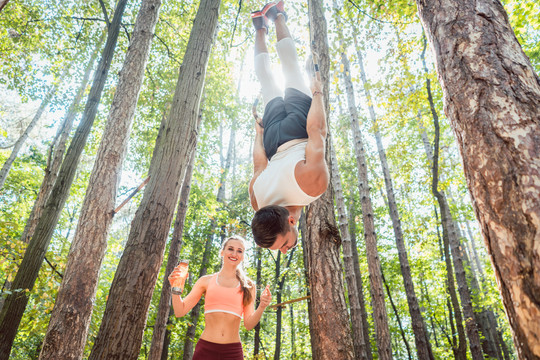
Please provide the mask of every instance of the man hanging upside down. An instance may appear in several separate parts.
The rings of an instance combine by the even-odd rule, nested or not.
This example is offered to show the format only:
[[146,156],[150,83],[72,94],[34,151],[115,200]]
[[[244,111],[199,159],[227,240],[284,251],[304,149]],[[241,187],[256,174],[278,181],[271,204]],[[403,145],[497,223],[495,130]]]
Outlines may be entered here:
[[[267,3],[261,11],[252,12],[251,17],[256,30],[255,49],[255,70],[262,87],[262,93],[265,109],[262,121],[254,111],[256,133],[253,151],[254,175],[249,185],[249,192],[252,206],[256,212],[251,224],[254,239],[257,245],[286,253],[290,249],[296,246],[298,233],[296,226],[303,207],[318,199],[327,189],[329,178],[328,168],[325,159],[325,142],[327,130],[321,81],[317,78],[311,59],[306,67],[311,76],[311,89],[305,84],[299,64],[294,42],[286,24],[287,17],[284,11],[283,1]],[[277,40],[276,49],[281,62],[286,84],[285,93],[277,86],[270,69],[270,59],[266,43],[266,37],[271,20],[275,24]]]

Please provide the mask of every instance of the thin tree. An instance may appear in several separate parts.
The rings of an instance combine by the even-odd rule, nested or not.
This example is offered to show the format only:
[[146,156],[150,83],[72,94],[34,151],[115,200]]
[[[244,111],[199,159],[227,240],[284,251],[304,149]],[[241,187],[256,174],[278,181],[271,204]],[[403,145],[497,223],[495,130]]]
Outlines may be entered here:
[[95,61],[107,33],[104,31],[96,44],[85,69],[83,78],[72,102],[69,107],[67,112],[61,123],[53,141],[50,146],[44,177],[30,215],[27,221],[21,237],[21,241],[28,243],[34,233],[35,228],[50,194],[63,160],[68,139],[72,129],[74,120],[79,112],[78,108],[86,90]]
[[[419,303],[416,295],[403,234],[399,212],[394,191],[392,178],[390,173],[385,149],[382,142],[382,138],[380,133],[367,78],[364,68],[362,53],[355,35],[354,40],[365,98],[369,113],[373,126],[376,143],[384,179],[389,212],[391,218],[398,255],[409,311],[411,318],[418,359],[434,359],[431,347],[425,329],[425,324],[420,309]],[[342,60],[346,68],[351,68],[346,57]],[[352,82],[350,78],[350,72],[346,72],[345,76],[352,86]],[[353,23],[354,32],[356,33],[356,25]]]
[[[453,266],[449,250],[449,232],[444,230],[441,238],[439,228],[437,225],[437,233],[440,244],[441,257],[444,261],[446,266],[446,285],[449,299],[447,302],[452,338],[452,348],[456,359],[463,360],[467,360],[467,342],[465,332],[463,325],[463,319],[455,286]],[[421,116],[419,114],[419,126],[421,129],[421,136],[428,161],[433,173],[433,150],[429,141],[421,120]],[[435,208],[435,216],[439,224],[437,208]],[[458,337],[456,340],[456,331],[454,331],[454,316],[455,318],[455,325]],[[444,198],[445,194],[441,190],[440,196]],[[430,96],[430,90],[427,95]]]
[[514,34],[503,6],[499,1],[446,0],[442,1],[417,1],[420,16],[434,52],[439,78],[444,94],[445,111],[455,132],[463,161],[464,170],[473,204],[493,266],[504,305],[513,333],[514,341],[519,358],[540,359],[540,283],[537,275],[540,268],[540,257],[537,245],[540,223],[532,219],[540,219],[540,172],[538,166],[540,159],[539,141],[540,137],[540,80]]
[[162,261],[168,234],[181,183],[198,138],[196,133],[201,95],[214,32],[216,29],[220,0],[204,0],[200,2],[183,60],[169,116],[161,125],[149,171],[150,180],[145,190],[143,198],[134,218],[123,255],[120,260],[110,291],[101,325],[93,348],[89,359],[102,359],[118,357],[134,359],[138,356],[153,291]]
[[[275,260],[275,282],[277,285],[275,292],[276,294],[276,303],[281,304],[284,287],[288,272],[288,270],[283,274],[281,274],[281,252],[278,252],[277,257]],[[281,306],[276,309],[276,327],[275,346],[274,359],[279,360],[281,353],[281,345],[282,323],[282,317],[283,307]],[[290,269],[290,265],[292,261],[296,248],[293,248],[288,255],[287,260],[285,267],[286,269]]]
[[432,185],[431,189],[433,194],[436,199],[441,210],[441,222],[443,229],[443,238],[447,238],[452,255],[452,261],[458,286],[458,290],[465,319],[465,328],[469,342],[469,346],[473,360],[479,360],[483,359],[478,329],[472,305],[472,301],[470,292],[461,255],[459,240],[454,222],[451,215],[449,205],[445,195],[438,189],[439,179],[439,144],[440,136],[438,114],[435,107],[431,91],[431,87],[424,55],[426,49],[425,45],[421,57],[422,58],[426,81],[426,86],[427,96],[434,125],[435,132],[432,168]]
[[[377,247],[377,236],[375,231],[374,216],[369,186],[369,181],[364,146],[360,129],[352,82],[349,77],[344,76],[347,97],[348,111],[350,116],[358,174],[358,184],[360,195],[368,264],[374,313],[374,320],[379,357],[384,360],[392,358],[391,340],[385,303],[383,285],[380,269],[380,262]],[[347,72],[349,65],[348,60],[344,49],[341,49],[341,56],[342,64],[347,67]]]
[[350,313],[351,313],[351,326],[354,349],[356,359],[368,359],[367,350],[368,345],[364,336],[365,333],[363,327],[364,323],[368,324],[364,319],[360,304],[360,296],[357,284],[356,273],[354,270],[356,264],[353,260],[353,252],[348,220],[345,208],[345,203],[340,175],[336,156],[333,143],[331,137],[329,139],[331,151],[332,179],[331,179],[336,201],[336,207],[338,214],[338,221],[343,247],[343,260],[348,293]]
[[359,299],[360,309],[362,316],[362,326],[364,334],[364,339],[366,343],[366,351],[368,360],[372,360],[373,357],[370,340],[370,331],[369,324],[367,320],[368,317],[365,305],[362,274],[360,271],[360,267],[358,249],[356,234],[356,224],[355,217],[356,209],[354,199],[352,199],[349,205],[348,217],[349,229],[349,233],[351,241],[352,256],[352,260],[354,264],[355,280],[356,278]]
[[[58,172],[62,162],[68,138],[72,128],[74,119],[78,113],[78,108],[85,91],[100,47],[105,37],[103,35],[96,45],[84,72],[83,79],[71,104],[57,131],[56,135],[49,148],[46,167],[44,171],[44,176],[30,214],[26,222],[25,227],[21,236],[21,242],[28,243],[33,234],[42,212],[44,206],[50,194],[53,185],[58,175]],[[5,291],[11,289],[11,283],[6,279],[3,286]],[[0,297],[0,312],[6,299],[4,297]],[[106,36],[106,31],[102,34]]]
[[196,157],[194,152],[191,157],[182,186],[180,193],[180,199],[178,203],[173,233],[171,238],[165,273],[163,279],[162,290],[153,329],[151,345],[150,351],[148,357],[149,360],[158,360],[168,353],[168,342],[166,345],[166,338],[167,324],[171,314],[171,303],[172,297],[170,285],[168,278],[179,261],[179,258],[183,243],[182,239],[184,224],[187,212],[189,196],[191,185],[194,163]]
[[[333,192],[330,184],[328,190],[316,201],[309,206],[306,215],[306,227],[307,231],[302,233],[304,248],[304,256],[311,299],[309,307],[310,329],[313,359],[354,359],[354,352],[345,299],[339,250],[341,243],[335,220],[333,202]],[[328,48],[327,27],[321,0],[309,0],[308,5],[312,50],[318,57],[323,88],[326,114],[329,114],[329,104],[328,100],[329,88],[328,76],[330,65]],[[327,140],[326,147],[326,160],[330,163],[330,156]]]
[[116,45],[122,17],[127,0],[120,0],[117,5],[112,23],[109,27],[107,39],[92,85],[81,121],[68,149],[57,178],[29,244],[12,285],[12,289],[22,289],[23,293],[14,293],[8,296],[0,314],[0,359],[7,359],[20,322],[29,299],[29,293],[23,290],[32,290],[47,249],[61,212],[69,194],[69,190],[73,181],[80,156],[84,148],[88,136],[92,127],[113,56]]
[[0,170],[0,192],[3,187],[13,163],[17,157],[19,152],[23,145],[38,122],[60,86],[69,72],[73,63],[73,60],[64,68],[59,78],[50,87],[41,102],[35,114],[23,133],[17,140],[13,146],[12,151]]

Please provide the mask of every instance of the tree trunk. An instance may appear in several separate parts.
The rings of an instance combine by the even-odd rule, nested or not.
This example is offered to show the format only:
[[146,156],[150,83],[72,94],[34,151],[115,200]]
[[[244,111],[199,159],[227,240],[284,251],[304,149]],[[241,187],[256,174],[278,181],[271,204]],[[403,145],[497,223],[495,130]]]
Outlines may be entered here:
[[[282,303],[282,297],[288,270],[282,275],[280,274],[281,268],[281,264],[280,258],[281,254],[279,251],[276,261],[276,282],[277,286],[276,293],[276,303]],[[274,359],[279,360],[281,352],[281,343],[282,323],[282,319],[283,307],[278,307],[276,311],[276,331],[275,346]],[[285,267],[285,269],[290,269],[290,267],[296,248],[293,248],[289,253]]]
[[[391,217],[403,281],[413,328],[418,359],[434,359],[431,347],[425,329],[424,320],[421,313],[413,282],[401,225],[400,217],[393,188],[393,184],[388,165],[386,154],[378,127],[376,116],[363,64],[363,57],[357,42],[357,38],[354,37],[361,77],[371,120],[375,131],[376,142],[384,178],[389,209],[390,218]],[[346,58],[346,67],[350,67]],[[349,71],[348,79],[351,83]]]
[[50,147],[49,153],[49,157],[44,177],[30,215],[28,219],[21,237],[21,241],[28,243],[33,235],[38,222],[41,216],[44,207],[58,174],[63,159],[68,138],[73,126],[74,119],[77,115],[80,102],[85,93],[96,58],[105,36],[107,32],[103,32],[102,37],[98,40],[85,69],[82,81],[74,99],[71,104],[53,141]]
[[405,334],[399,313],[392,298],[391,294],[390,289],[386,281],[384,275],[384,273],[381,268],[381,274],[384,285],[386,290],[394,313],[400,330],[400,333],[406,348],[409,360],[412,360],[410,345],[409,344]]
[[179,257],[183,243],[182,240],[183,229],[188,207],[188,203],[194,165],[195,157],[195,152],[191,157],[182,186],[180,193],[180,200],[178,204],[172,237],[171,239],[160,299],[154,325],[151,346],[148,358],[150,360],[159,360],[166,349],[164,341],[166,338],[167,324],[170,317],[171,302],[172,298],[170,285],[168,278],[179,261]]
[[[78,107],[88,83],[91,72],[104,36],[98,42],[91,56],[84,73],[83,79],[74,99],[69,108],[55,136],[55,138],[49,148],[49,155],[46,167],[44,171],[44,177],[22,234],[21,242],[28,243],[33,234],[38,221],[41,216],[44,207],[56,179],[62,162],[67,140],[72,128],[73,122],[78,112]],[[5,281],[3,290],[11,290],[11,282]],[[6,299],[4,297],[0,297],[0,312]],[[107,34],[104,31],[103,35]]]
[[[57,223],[64,205],[69,194],[69,190],[74,178],[79,159],[94,121],[95,117],[116,45],[122,16],[127,0],[122,0],[118,2],[113,21],[109,27],[107,41],[100,61],[80,124],[67,152],[56,181],[36,228],[35,232],[30,241],[12,286],[13,289],[27,289],[32,290],[55,227]],[[0,359],[7,359],[21,319],[28,301],[28,292],[21,296],[19,294],[8,296],[0,316]]]
[[366,344],[366,351],[368,360],[372,360],[373,358],[370,339],[370,331],[369,324],[367,320],[368,316],[365,305],[364,292],[362,276],[360,269],[358,249],[356,234],[355,215],[355,208],[354,203],[352,200],[349,206],[349,232],[351,240],[354,268],[356,276],[357,286],[359,296],[360,308],[362,315],[364,337]]
[[[191,311],[189,324],[187,329],[184,341],[183,360],[191,360],[194,350],[195,337],[196,333],[197,325],[200,313],[201,306],[201,301],[199,301]],[[210,235],[206,241],[203,256],[201,260],[201,265],[198,278],[204,277],[207,273],[209,257],[210,258],[213,241],[213,235]]]
[[149,171],[150,180],[145,190],[143,198],[134,218],[124,252],[121,258],[111,287],[102,323],[89,359],[101,359],[119,357],[133,360],[138,356],[153,290],[162,261],[168,234],[182,179],[197,141],[197,126],[200,100],[211,46],[218,16],[220,0],[202,0],[199,6],[182,64],[169,118],[161,126]]
[[[262,255],[261,251],[262,251],[260,247],[256,247],[255,252],[256,250],[256,262],[257,266],[256,271],[256,284],[262,284],[262,278],[261,274],[262,270]],[[255,358],[259,354],[260,340],[261,342],[260,335],[260,322],[255,326],[254,343],[254,350],[253,354]],[[259,305],[260,301],[260,297],[257,297],[255,305],[256,309]]]
[[469,341],[469,346],[473,360],[481,360],[483,358],[477,326],[472,306],[472,302],[460,251],[460,246],[454,222],[452,218],[446,197],[443,192],[438,190],[439,174],[438,164],[439,162],[439,126],[438,115],[432,98],[430,82],[424,56],[425,52],[425,46],[421,56],[426,79],[426,86],[427,96],[434,124],[435,132],[434,147],[432,163],[432,192],[438,203],[441,211],[441,221],[443,229],[443,238],[448,239],[449,245],[451,250],[454,269],[458,286],[458,290],[465,319],[465,327]]
[[425,1],[417,1],[419,12],[433,49],[444,97],[445,111],[456,134],[472,201],[491,258],[506,311],[508,316],[519,358],[540,359],[540,278],[537,273],[540,268],[540,251],[537,245],[540,225],[536,219],[540,218],[540,114],[540,80],[515,37],[502,4],[493,0]]
[[107,247],[107,237],[113,220],[117,190],[134,114],[143,78],[155,27],[158,17],[161,0],[144,0],[141,5],[127,52],[103,135],[80,214],[79,223],[71,247],[62,283],[58,293],[39,359],[77,359],[82,356],[92,312],[98,281],[100,267]]
[[354,268],[355,264],[353,260],[354,253],[352,247],[351,237],[349,233],[349,225],[347,215],[345,209],[345,204],[339,170],[333,144],[331,138],[329,138],[331,151],[332,177],[332,182],[338,215],[338,220],[343,246],[343,256],[345,275],[347,286],[351,319],[351,329],[355,355],[355,359],[368,359],[366,339],[364,337],[365,332],[363,328],[364,320],[360,305],[360,296],[357,284],[356,273]]
[[[375,230],[373,215],[373,210],[370,195],[369,182],[363,142],[358,122],[358,115],[354,97],[354,92],[352,88],[352,82],[345,80],[349,113],[351,118],[351,126],[353,135],[358,175],[358,184],[361,202],[364,231],[371,288],[374,313],[374,319],[378,351],[380,359],[385,360],[392,358],[391,340],[388,324],[387,314],[384,299],[384,295],[377,244],[377,238]],[[342,61],[346,58],[343,54]]]
[[[41,117],[46,108],[49,104],[61,84],[68,73],[73,63],[71,63],[64,68],[59,78],[49,89],[41,102],[39,107],[31,121],[28,125],[23,133],[15,143],[12,150],[11,154],[5,162],[0,170],[0,191],[4,185],[11,167],[24,143],[28,139],[29,135]],[[0,11],[2,6],[0,2]]]
[[[306,215],[306,231],[303,236],[305,264],[307,272],[311,298],[311,304],[309,308],[312,351],[314,359],[354,359],[354,353],[344,292],[339,250],[341,243],[335,221],[331,183],[328,190],[316,201],[309,206]],[[329,92],[328,79],[330,63],[329,59],[326,23],[321,0],[309,0],[308,4],[312,52],[318,55],[321,79],[324,91],[326,114],[330,114],[328,98]],[[330,154],[327,149],[326,154],[327,163],[330,163]],[[328,149],[328,140],[325,147]]]
[[[281,342],[282,320],[282,308],[278,307],[276,310],[276,325],[274,360],[280,360]],[[279,285],[280,283],[280,279],[281,273],[280,275],[281,266],[280,268],[281,258],[281,252],[277,252],[277,257],[275,261],[275,282],[278,286],[275,291],[276,299],[276,303],[282,303],[282,290]]]
[[[447,276],[446,283],[450,299],[447,303],[453,338],[453,348],[456,359],[463,360],[467,360],[467,343],[465,333],[463,326],[463,319],[455,287],[454,277],[453,273],[454,273],[449,250],[449,241],[447,232],[443,231],[442,239],[443,243],[442,250],[444,255],[443,255],[446,266],[446,274]],[[456,345],[453,318],[455,318],[456,327],[458,335],[457,347]],[[438,222],[438,215],[435,210],[435,214]]]

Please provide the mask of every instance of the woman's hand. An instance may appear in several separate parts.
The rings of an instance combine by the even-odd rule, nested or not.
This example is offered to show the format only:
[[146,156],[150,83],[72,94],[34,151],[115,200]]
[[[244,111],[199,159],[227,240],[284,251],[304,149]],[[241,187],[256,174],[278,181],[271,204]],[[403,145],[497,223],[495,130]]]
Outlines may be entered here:
[[263,308],[264,309],[271,303],[272,297],[269,289],[269,285],[267,285],[263,291],[260,298],[260,302],[259,306]]
[[189,274],[189,273],[186,272],[185,276],[181,276],[181,271],[180,269],[181,265],[176,266],[173,271],[168,277],[169,282],[172,288],[173,287],[179,287],[183,289],[185,284],[185,282]]

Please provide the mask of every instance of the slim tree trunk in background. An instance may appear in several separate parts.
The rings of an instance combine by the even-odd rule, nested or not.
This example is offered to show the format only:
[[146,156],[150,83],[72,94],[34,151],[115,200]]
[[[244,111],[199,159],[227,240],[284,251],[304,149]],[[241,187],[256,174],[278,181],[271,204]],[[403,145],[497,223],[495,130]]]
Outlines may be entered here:
[[434,52],[439,78],[444,94],[445,111],[455,131],[473,204],[495,272],[506,312],[508,316],[519,358],[540,359],[540,259],[538,241],[540,210],[540,112],[540,80],[527,57],[523,52],[510,26],[507,14],[499,1],[487,0],[417,1],[420,16]]
[[425,60],[425,45],[421,57],[425,74],[427,96],[434,125],[435,132],[434,147],[432,163],[432,192],[438,203],[441,211],[441,222],[443,229],[443,238],[447,238],[452,255],[452,259],[462,307],[465,320],[465,328],[469,342],[469,346],[473,360],[482,360],[483,356],[480,344],[480,339],[472,305],[471,297],[460,252],[460,246],[454,223],[450,211],[446,197],[443,192],[438,190],[439,176],[439,171],[438,167],[439,159],[439,126],[438,115],[432,97],[430,81]]
[[73,63],[71,63],[64,68],[59,78],[49,89],[41,102],[39,107],[35,114],[23,133],[15,143],[12,150],[11,154],[5,162],[0,170],[0,192],[4,185],[11,167],[24,143],[28,139],[29,135],[41,117],[43,113],[57,91],[60,85],[68,74]]
[[[68,149],[57,178],[34,233],[30,241],[12,286],[13,289],[32,289],[36,280],[47,249],[61,212],[69,194],[69,190],[74,178],[80,157],[93,124],[116,44],[122,16],[127,0],[120,0],[116,8],[114,18],[108,31],[107,41],[99,63],[81,121]],[[28,301],[28,292],[23,295],[17,294],[8,296],[0,314],[0,359],[7,359],[21,319]]]
[[[424,320],[421,313],[412,278],[408,257],[401,225],[400,217],[395,197],[392,180],[387,161],[386,154],[378,127],[377,120],[371,96],[363,63],[363,57],[357,42],[357,37],[354,37],[355,45],[357,53],[364,93],[367,101],[367,105],[375,133],[376,142],[384,178],[385,185],[390,217],[391,217],[402,276],[410,314],[415,341],[418,359],[434,359],[431,347],[425,329]],[[344,58],[344,66],[349,69],[348,59]],[[350,81],[350,70],[347,81]]]
[[349,225],[345,207],[345,203],[339,170],[333,144],[331,137],[329,138],[331,152],[332,178],[332,182],[338,215],[338,220],[343,246],[343,252],[344,270],[348,293],[351,318],[351,329],[355,355],[355,359],[368,359],[366,348],[367,346],[364,336],[365,333],[363,327],[364,322],[360,305],[360,296],[357,285],[356,273],[354,269],[355,263],[353,260],[354,253],[352,247],[351,237],[349,233]]
[[[46,167],[44,171],[44,177],[22,234],[21,241],[27,244],[33,235],[34,231],[58,174],[64,155],[67,141],[72,128],[74,119],[78,113],[78,107],[88,83],[98,51],[102,44],[106,31],[96,45],[85,70],[83,78],[75,97],[62,121],[53,141],[49,148],[49,154]],[[4,290],[11,290],[11,282],[6,281],[4,284]],[[0,297],[0,312],[6,299],[4,297]]]
[[[202,303],[200,300],[191,311],[190,314],[190,319],[189,323],[184,340],[183,359],[186,360],[191,360],[194,351],[194,347],[196,331]],[[206,241],[203,256],[201,260],[201,265],[198,278],[206,275],[207,273],[209,258],[211,254],[213,239],[214,235],[210,235]]]
[[65,275],[59,290],[39,359],[77,359],[82,356],[93,309],[93,303],[97,289],[100,268],[107,246],[107,238],[114,214],[116,196],[123,162],[139,94],[159,12],[161,0],[143,0],[137,18],[122,70],[119,74],[119,78],[106,125],[97,154],[82,207],[77,228],[71,246],[65,271]]
[[[276,310],[275,345],[274,356],[274,360],[279,360],[280,358],[281,347],[282,315],[282,308],[278,307]],[[281,252],[278,252],[277,256],[275,260],[275,277],[274,281],[277,286],[275,291],[276,299],[276,303],[282,303],[282,293],[279,287],[281,266]]]
[[191,156],[197,144],[197,126],[200,100],[210,51],[217,22],[220,0],[204,0],[200,2],[181,67],[169,117],[161,126],[151,162],[149,173],[150,179],[132,224],[125,249],[118,266],[109,294],[101,326],[89,359],[101,359],[119,357],[134,359],[138,356],[153,290],[162,261],[168,234],[181,183]]
[[[354,359],[354,353],[345,298],[339,250],[341,243],[335,220],[331,183],[327,191],[316,201],[309,206],[306,212],[306,231],[303,235],[305,265],[307,270],[309,287],[311,298],[309,310],[312,351],[314,359]],[[327,120],[329,116],[329,72],[330,64],[326,23],[321,0],[309,0],[308,4],[312,52],[317,54],[323,88]],[[326,160],[330,164],[329,145],[326,141]]]
[[[287,258],[287,261],[285,265],[285,269],[287,269],[284,274],[280,274],[281,268],[281,264],[280,258],[281,254],[279,251],[276,261],[276,279],[277,289],[275,290],[276,296],[276,303],[282,303],[282,297],[288,270],[290,267],[296,248],[293,248],[290,252]],[[278,307],[276,311],[276,329],[275,346],[274,359],[279,360],[281,353],[281,344],[282,322],[282,317],[283,307]]]
[[412,360],[411,351],[410,346],[405,334],[399,313],[396,307],[392,297],[391,294],[390,289],[385,279],[384,274],[384,273],[381,268],[381,274],[384,285],[390,302],[398,324],[400,331],[401,336],[406,348],[409,360]]
[[[377,239],[373,216],[373,211],[370,194],[369,183],[364,147],[358,121],[358,115],[352,87],[352,82],[345,80],[348,107],[353,135],[354,147],[357,164],[359,193],[360,193],[366,248],[374,314],[374,321],[376,333],[377,346],[380,359],[385,360],[392,358],[391,340],[384,297],[383,284],[380,269],[380,262],[377,247]],[[342,54],[342,63],[346,57],[346,54]]]
[[[255,251],[256,253],[256,262],[257,266],[256,271],[256,284],[262,284],[262,274],[261,276],[262,268],[262,248],[256,247]],[[261,341],[260,336],[260,322],[255,326],[254,343],[254,350],[253,355],[256,356],[259,354],[260,342]],[[255,304],[255,308],[257,308],[260,302],[260,297],[258,296]]]
[[180,193],[180,199],[178,204],[172,237],[170,243],[165,274],[164,274],[161,294],[153,330],[151,346],[148,358],[150,360],[160,360],[164,351],[168,352],[164,342],[166,338],[167,325],[170,314],[172,295],[168,278],[179,261],[179,257],[182,247],[182,237],[184,225],[188,207],[188,203],[195,158],[195,151],[191,157],[182,186]]
[[351,240],[352,256],[353,263],[359,298],[360,309],[362,316],[362,326],[364,334],[364,338],[366,345],[366,351],[368,360],[372,360],[373,358],[371,347],[370,338],[369,324],[367,320],[368,316],[366,311],[365,304],[362,275],[360,271],[359,257],[356,235],[355,213],[356,209],[353,201],[350,202],[348,215],[349,217],[349,235]]
[[97,43],[91,55],[84,72],[83,79],[71,104],[51,145],[46,169],[44,177],[30,215],[27,221],[22,235],[21,236],[21,241],[28,243],[34,233],[35,228],[40,218],[45,204],[50,194],[51,190],[58,175],[59,170],[63,160],[68,138],[73,126],[73,123],[78,113],[78,109],[88,84],[93,67],[106,33],[105,31]]

